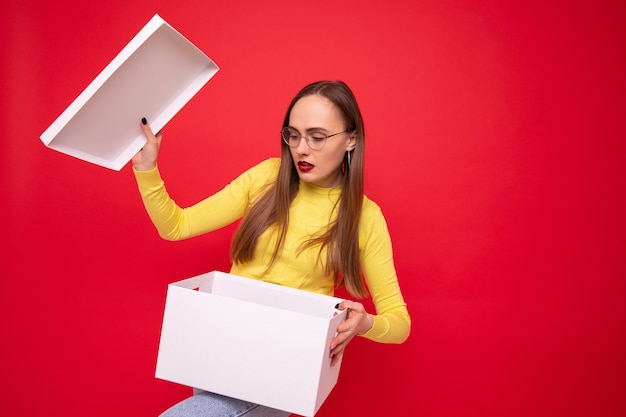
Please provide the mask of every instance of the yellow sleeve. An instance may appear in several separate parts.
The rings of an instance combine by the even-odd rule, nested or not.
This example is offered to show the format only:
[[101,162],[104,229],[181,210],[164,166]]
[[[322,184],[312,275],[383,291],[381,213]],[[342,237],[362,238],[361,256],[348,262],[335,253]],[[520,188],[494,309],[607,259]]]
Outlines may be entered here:
[[403,343],[409,336],[411,323],[406,304],[403,298],[398,281],[394,264],[391,240],[385,219],[379,207],[367,199],[364,209],[361,224],[360,244],[362,269],[376,312],[372,328],[361,336],[374,341],[384,343]]
[[166,189],[157,167],[149,171],[139,171],[133,170],[144,205],[160,236],[168,240],[181,240],[196,236],[216,230],[237,220],[243,216],[251,204],[267,186],[275,180],[279,165],[279,159],[271,158],[259,164],[245,172],[217,193],[187,208],[181,208],[171,198]]

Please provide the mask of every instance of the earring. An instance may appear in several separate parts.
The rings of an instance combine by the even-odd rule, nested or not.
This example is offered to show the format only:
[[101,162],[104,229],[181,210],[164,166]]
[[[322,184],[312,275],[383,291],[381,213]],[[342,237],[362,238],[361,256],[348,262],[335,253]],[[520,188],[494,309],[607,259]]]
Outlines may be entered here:
[[350,151],[346,151],[346,155],[344,156],[344,160],[341,165],[341,170],[342,174],[345,174],[346,171],[350,169],[350,162],[351,160]]

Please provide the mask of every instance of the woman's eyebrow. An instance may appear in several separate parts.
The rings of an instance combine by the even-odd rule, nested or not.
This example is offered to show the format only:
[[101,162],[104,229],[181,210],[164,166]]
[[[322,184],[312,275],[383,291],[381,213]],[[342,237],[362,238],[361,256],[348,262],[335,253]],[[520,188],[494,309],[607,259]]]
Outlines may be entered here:
[[322,127],[311,127],[306,130],[306,132],[328,132],[328,130]]
[[[316,132],[327,132],[329,131],[325,128],[321,127],[310,127],[312,128],[307,128],[305,131],[305,133]],[[300,132],[299,129],[296,128],[290,125],[288,127],[297,131]]]

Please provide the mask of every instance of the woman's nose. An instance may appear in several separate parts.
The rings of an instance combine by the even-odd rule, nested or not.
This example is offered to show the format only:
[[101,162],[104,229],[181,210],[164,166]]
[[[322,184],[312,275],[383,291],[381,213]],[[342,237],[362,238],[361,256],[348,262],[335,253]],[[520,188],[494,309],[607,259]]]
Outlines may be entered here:
[[301,136],[298,144],[296,148],[297,152],[301,154],[307,154],[310,150],[307,139],[303,136]]

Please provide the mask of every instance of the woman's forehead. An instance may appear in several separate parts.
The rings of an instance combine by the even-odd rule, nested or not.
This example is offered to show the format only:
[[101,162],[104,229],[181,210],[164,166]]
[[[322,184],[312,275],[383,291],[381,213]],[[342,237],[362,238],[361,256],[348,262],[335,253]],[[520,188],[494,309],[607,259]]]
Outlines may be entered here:
[[296,102],[291,110],[289,124],[294,127],[300,129],[323,128],[327,129],[336,128],[341,128],[343,121],[341,116],[335,105],[330,100],[323,96],[316,94],[303,97]]

